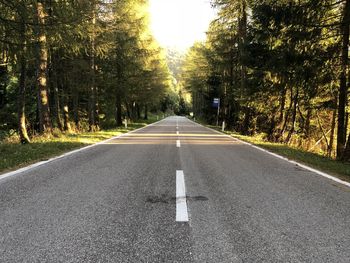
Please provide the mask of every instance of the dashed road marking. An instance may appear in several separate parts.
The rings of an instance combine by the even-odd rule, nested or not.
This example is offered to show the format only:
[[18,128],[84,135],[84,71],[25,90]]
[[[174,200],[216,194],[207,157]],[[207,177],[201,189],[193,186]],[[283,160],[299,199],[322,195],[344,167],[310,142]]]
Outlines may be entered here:
[[187,222],[189,221],[187,205],[185,185],[184,174],[182,170],[177,170],[176,173],[176,222]]

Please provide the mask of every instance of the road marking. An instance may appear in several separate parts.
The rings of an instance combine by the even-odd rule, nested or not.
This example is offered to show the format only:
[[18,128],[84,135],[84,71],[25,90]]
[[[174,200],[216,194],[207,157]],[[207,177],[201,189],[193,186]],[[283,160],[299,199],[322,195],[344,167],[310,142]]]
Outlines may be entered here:
[[176,141],[176,145],[179,149],[181,146],[180,140],[178,140]]
[[179,135],[179,131],[177,131],[177,135]]
[[185,182],[184,178],[184,174],[182,170],[177,170],[176,173],[176,221],[179,222],[187,222],[189,221],[188,214],[186,198]]
[[[129,134],[125,137],[131,138],[132,137],[136,138],[141,137],[139,138],[146,137],[174,137],[174,133],[173,132],[171,133],[143,133]],[[186,137],[193,137],[214,138],[227,138],[227,135],[213,134],[208,134],[210,133],[204,134],[199,134],[195,133],[191,132],[193,133],[180,134],[179,132],[179,136]]]
[[350,187],[350,182],[345,181],[326,173],[306,165],[300,163],[296,161],[288,159],[288,158],[269,151],[267,150],[252,144],[233,137],[229,135],[225,134],[208,127],[206,127],[188,119],[191,122],[197,125],[205,128],[219,134],[225,135],[232,140],[240,142],[258,150],[264,152],[277,158],[298,166],[305,169],[318,175],[336,182],[345,186]]

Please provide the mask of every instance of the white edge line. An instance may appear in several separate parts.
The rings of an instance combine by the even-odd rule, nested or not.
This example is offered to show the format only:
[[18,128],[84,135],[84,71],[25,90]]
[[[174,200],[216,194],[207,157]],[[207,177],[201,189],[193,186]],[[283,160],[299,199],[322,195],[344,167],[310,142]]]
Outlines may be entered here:
[[163,119],[145,126],[128,132],[123,134],[118,135],[103,141],[87,146],[62,154],[62,155],[51,158],[45,161],[41,161],[25,167],[18,169],[14,171],[8,172],[0,175],[0,181],[6,178],[31,170],[35,168],[52,162],[66,157],[74,154],[78,152],[84,151],[91,148],[119,138],[126,136],[129,134],[139,131],[147,127],[149,127],[161,122],[167,118]]
[[190,121],[196,124],[204,127],[217,133],[222,134],[234,140],[238,141],[242,143],[250,146],[256,149],[269,154],[277,158],[281,159],[295,165],[301,166],[300,167],[317,174],[321,176],[341,184],[350,187],[350,183],[346,181],[340,179],[331,175],[316,169],[293,160],[291,160],[285,157],[272,152],[255,145],[252,144],[231,136],[215,130],[209,127],[207,127],[188,119]]
[[176,222],[187,222],[189,221],[188,212],[187,206],[185,185],[184,174],[182,170],[177,170],[176,173]]
[[181,147],[181,143],[180,140],[178,140],[176,141],[176,145],[179,149]]

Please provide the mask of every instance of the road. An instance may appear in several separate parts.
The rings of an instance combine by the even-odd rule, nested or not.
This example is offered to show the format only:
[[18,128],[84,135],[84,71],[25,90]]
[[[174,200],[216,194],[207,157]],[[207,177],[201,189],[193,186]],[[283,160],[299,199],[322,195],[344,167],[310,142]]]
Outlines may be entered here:
[[155,124],[121,137],[7,178],[0,181],[0,262],[206,262],[350,262],[350,188],[282,160],[181,117],[169,117]]

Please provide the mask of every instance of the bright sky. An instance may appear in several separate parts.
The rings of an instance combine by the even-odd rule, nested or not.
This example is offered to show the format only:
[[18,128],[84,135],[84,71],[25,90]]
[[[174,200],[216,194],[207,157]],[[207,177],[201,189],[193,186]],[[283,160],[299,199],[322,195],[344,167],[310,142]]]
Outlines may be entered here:
[[210,0],[150,0],[150,7],[152,26],[152,30],[154,35],[162,47],[173,47],[184,50],[192,46],[195,41],[205,39],[205,33],[208,29],[210,21],[214,19],[215,13],[210,4]]

